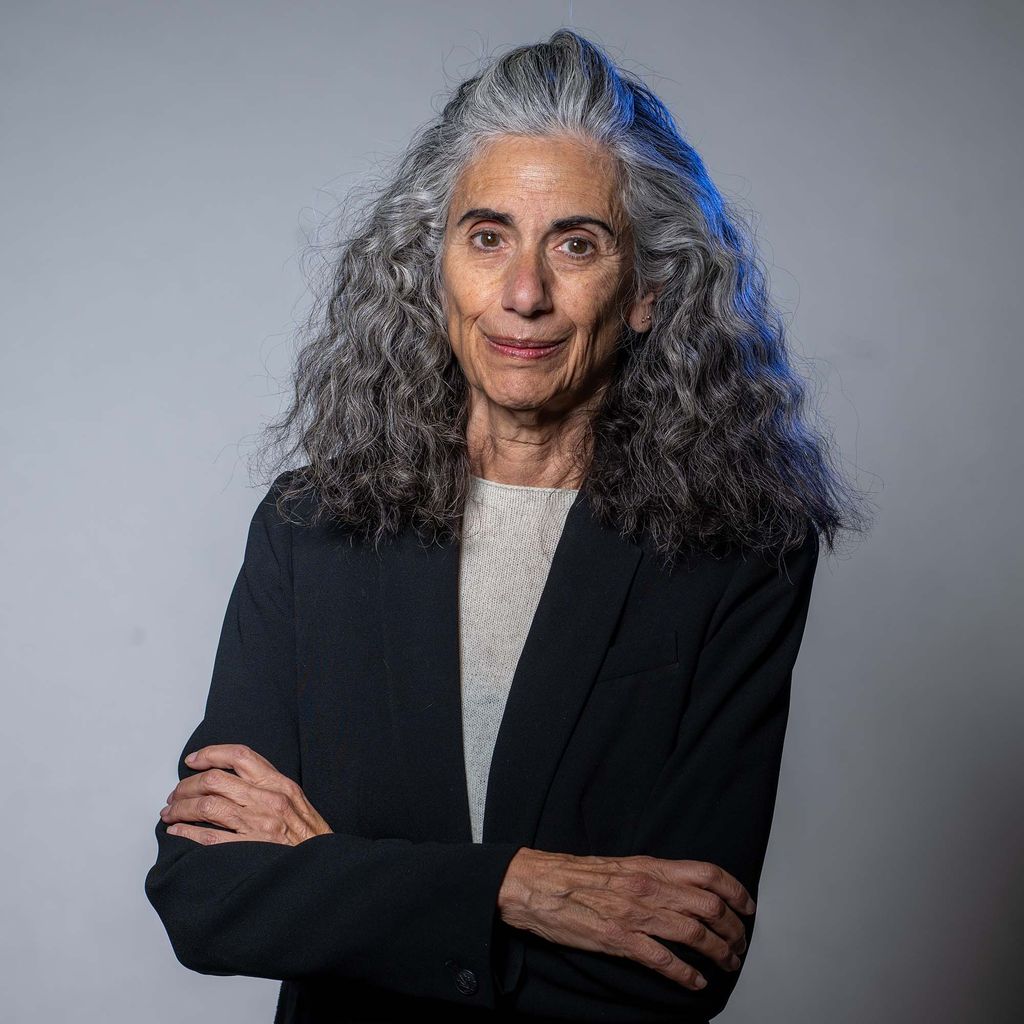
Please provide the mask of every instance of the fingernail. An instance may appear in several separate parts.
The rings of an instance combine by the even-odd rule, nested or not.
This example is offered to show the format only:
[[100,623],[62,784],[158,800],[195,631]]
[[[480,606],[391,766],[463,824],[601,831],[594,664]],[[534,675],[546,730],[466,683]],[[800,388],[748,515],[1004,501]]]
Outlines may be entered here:
[[734,954],[729,961],[730,967],[733,971],[739,969],[741,962],[739,958]]
[[696,988],[701,988],[705,987],[707,983],[705,978],[701,975],[698,975],[695,981]]
[[196,756],[196,752],[191,752],[184,758],[185,762],[191,764],[194,760]]
[[169,805],[163,807],[160,812],[161,818],[169,809]]
[[748,899],[745,906],[744,912],[749,915],[755,912],[756,906],[752,899]]

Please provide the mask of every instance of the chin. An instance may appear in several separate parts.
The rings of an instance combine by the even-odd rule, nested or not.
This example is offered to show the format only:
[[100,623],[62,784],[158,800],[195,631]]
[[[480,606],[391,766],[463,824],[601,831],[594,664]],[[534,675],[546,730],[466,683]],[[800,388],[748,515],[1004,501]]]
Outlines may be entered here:
[[549,389],[542,389],[526,387],[512,387],[504,388],[500,386],[489,387],[485,385],[483,392],[489,402],[507,409],[518,410],[526,410],[539,408],[549,402],[553,396]]

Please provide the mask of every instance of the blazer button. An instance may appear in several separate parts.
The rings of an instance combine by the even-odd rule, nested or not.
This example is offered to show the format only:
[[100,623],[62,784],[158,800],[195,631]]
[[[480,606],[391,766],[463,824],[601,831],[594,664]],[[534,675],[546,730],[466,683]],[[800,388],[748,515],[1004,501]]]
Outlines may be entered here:
[[467,968],[463,968],[458,970],[455,976],[455,983],[458,991],[464,995],[474,995],[478,990],[478,982],[476,974],[471,970]]

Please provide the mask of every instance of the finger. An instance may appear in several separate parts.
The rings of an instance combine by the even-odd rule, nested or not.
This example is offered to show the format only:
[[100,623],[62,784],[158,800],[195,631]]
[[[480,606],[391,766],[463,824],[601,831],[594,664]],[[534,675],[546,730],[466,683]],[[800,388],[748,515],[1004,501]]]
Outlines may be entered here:
[[207,828],[181,823],[177,823],[167,829],[168,834],[192,840],[203,845],[214,845],[231,842],[250,841],[249,837],[232,832]]
[[199,797],[176,800],[161,811],[161,819],[168,823],[201,821],[219,825],[236,830],[242,829],[250,831],[238,805],[222,797],[210,793]]
[[722,897],[706,889],[693,886],[674,886],[665,882],[666,889],[660,899],[661,905],[668,910],[688,915],[701,921],[720,937],[732,954],[741,955],[747,950],[747,937],[745,924]]
[[[718,938],[710,943],[709,955],[724,962],[731,961],[732,955],[742,955],[748,946],[745,925],[724,899],[712,891],[695,885],[681,884],[662,866],[676,862],[662,861],[656,858],[633,857],[616,862],[609,860],[602,887],[623,896],[652,911],[665,910],[695,918],[710,928]],[[674,938],[673,934],[663,933],[661,937]]]
[[694,860],[674,860],[658,858],[649,858],[656,862],[650,869],[663,874],[671,881],[698,886],[713,892],[728,902],[737,913],[749,915],[755,912],[756,905],[745,887],[733,875],[714,863]]
[[741,964],[729,943],[694,916],[667,909],[664,904],[674,886],[648,873],[633,872],[617,878],[611,887],[598,890],[579,890],[574,894],[577,900],[590,907],[600,916],[629,933],[636,932],[680,942],[701,953],[727,971],[736,971]]
[[[308,801],[298,784],[286,776],[277,773],[273,775],[267,785],[261,786],[249,782],[226,770],[213,768],[195,774],[181,781],[168,796],[168,807],[174,807],[176,816],[189,820],[210,820],[217,813],[216,821],[226,820],[233,829],[244,832],[249,838],[294,844],[333,830]],[[214,810],[196,802],[207,795],[220,795],[234,806],[228,819]],[[167,808],[163,808],[160,816],[167,821]]]
[[[671,918],[661,917],[662,938],[674,938],[693,944],[729,971],[739,967],[733,958],[741,955],[747,950],[747,937],[745,925],[721,895],[699,884],[687,884],[680,876],[693,876],[696,882],[706,883],[717,881],[720,869],[708,862],[672,860],[645,855],[623,857],[575,856],[561,868],[560,880],[568,887],[584,892],[593,891],[598,905],[601,890],[626,898],[626,906],[633,905],[634,921],[641,922],[644,915],[667,910],[699,920],[679,931],[682,926]],[[710,927],[712,934],[706,936],[700,926],[701,922]]]
[[659,973],[673,981],[691,990],[698,991],[705,987],[707,983],[703,975],[689,964],[675,956],[666,946],[642,932],[634,932],[627,935],[621,942],[621,954]]
[[215,793],[223,796],[242,806],[248,806],[257,799],[260,789],[252,783],[228,771],[218,768],[211,768],[187,777],[179,782],[168,796],[166,801],[169,805],[176,800],[197,797],[205,793]]
[[200,748],[186,756],[184,760],[189,767],[202,770],[212,768],[232,769],[241,777],[258,785],[264,785],[269,781],[281,775],[270,761],[256,751],[244,744],[215,744]]
[[656,936],[677,941],[701,953],[709,959],[715,962],[725,971],[737,971],[741,967],[742,961],[735,951],[733,945],[697,918],[687,914],[682,914],[666,910],[659,910],[650,919],[642,930],[649,936]]

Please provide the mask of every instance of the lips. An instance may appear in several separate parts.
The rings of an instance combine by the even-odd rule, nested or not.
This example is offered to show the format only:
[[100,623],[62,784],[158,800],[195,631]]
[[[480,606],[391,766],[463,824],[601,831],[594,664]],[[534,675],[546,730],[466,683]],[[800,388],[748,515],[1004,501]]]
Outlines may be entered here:
[[553,347],[565,339],[542,339],[516,338],[485,334],[488,339],[493,342],[504,347],[527,348],[542,348]]
[[551,341],[545,339],[523,338],[508,338],[483,334],[490,348],[495,352],[507,357],[521,361],[540,360],[560,350],[566,339]]

